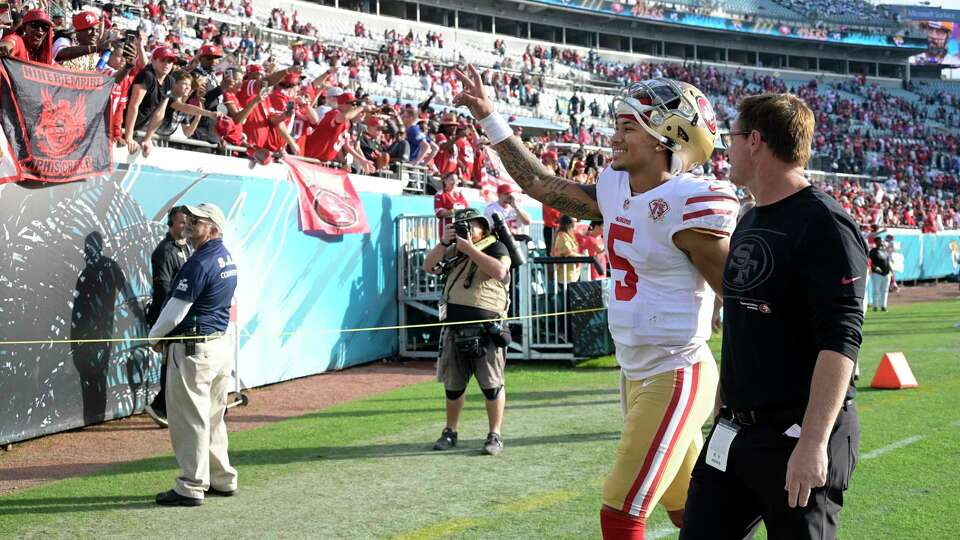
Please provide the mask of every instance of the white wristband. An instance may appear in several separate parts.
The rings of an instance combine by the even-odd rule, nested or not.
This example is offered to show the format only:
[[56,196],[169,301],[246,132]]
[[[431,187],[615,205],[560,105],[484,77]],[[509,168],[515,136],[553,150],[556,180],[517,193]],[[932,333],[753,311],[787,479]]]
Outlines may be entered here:
[[479,124],[486,134],[491,144],[498,144],[513,135],[513,131],[500,114],[494,112],[479,120]]

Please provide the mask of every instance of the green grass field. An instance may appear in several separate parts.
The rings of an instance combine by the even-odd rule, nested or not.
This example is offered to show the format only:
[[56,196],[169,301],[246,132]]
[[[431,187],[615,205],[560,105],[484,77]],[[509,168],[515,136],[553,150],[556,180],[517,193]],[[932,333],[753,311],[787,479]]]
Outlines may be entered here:
[[[480,393],[470,389],[457,452],[435,453],[428,449],[443,427],[442,391],[436,383],[420,384],[231,436],[231,456],[240,473],[241,494],[231,499],[208,499],[201,508],[177,509],[154,506],[154,493],[171,488],[176,471],[172,454],[121,465],[92,476],[74,478],[0,497],[0,537],[201,537],[419,538],[598,538],[599,493],[602,479],[611,463],[621,424],[613,360],[605,357],[573,368],[557,365],[514,365],[509,368],[504,454],[494,459],[479,453],[487,427]],[[864,388],[884,351],[904,351],[921,385],[917,390],[860,392],[859,400],[863,433],[861,456],[842,516],[841,539],[960,539],[960,331],[952,326],[960,320],[960,303],[952,301],[904,306],[887,313],[868,315],[861,360]],[[662,509],[655,511],[648,527],[648,538],[676,537]]]

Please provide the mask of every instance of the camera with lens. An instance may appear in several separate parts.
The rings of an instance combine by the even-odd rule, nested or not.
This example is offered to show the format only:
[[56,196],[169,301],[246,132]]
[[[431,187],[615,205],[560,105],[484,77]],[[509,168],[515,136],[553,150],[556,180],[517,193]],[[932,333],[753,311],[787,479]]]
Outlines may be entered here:
[[454,229],[457,236],[464,239],[470,239],[470,225],[468,221],[460,221],[454,223]]

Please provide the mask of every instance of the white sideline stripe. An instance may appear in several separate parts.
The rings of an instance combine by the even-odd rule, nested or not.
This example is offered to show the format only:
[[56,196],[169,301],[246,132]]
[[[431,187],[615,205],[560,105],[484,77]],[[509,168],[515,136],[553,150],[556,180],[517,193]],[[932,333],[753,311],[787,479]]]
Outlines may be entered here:
[[667,537],[678,533],[680,530],[672,526],[660,528],[650,531],[645,534],[645,538],[648,540],[654,540]]
[[926,438],[926,436],[921,436],[913,436],[893,443],[884,447],[882,447],[864,454],[861,459],[870,459],[875,458],[892,451],[909,445],[917,442]]

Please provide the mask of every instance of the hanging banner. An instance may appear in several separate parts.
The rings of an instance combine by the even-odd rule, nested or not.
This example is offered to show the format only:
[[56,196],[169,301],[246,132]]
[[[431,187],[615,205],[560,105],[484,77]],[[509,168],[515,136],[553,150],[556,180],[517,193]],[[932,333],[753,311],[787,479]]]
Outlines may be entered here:
[[328,168],[292,158],[283,159],[288,168],[290,179],[297,185],[299,192],[299,211],[301,232],[310,233],[318,233],[330,235],[341,235],[351,233],[369,233],[369,228],[363,206],[345,170]]
[[0,125],[6,135],[14,158],[19,162],[24,178],[50,182],[67,182],[110,173],[112,169],[111,150],[109,139],[109,101],[114,82],[110,77],[98,73],[73,71],[54,66],[3,58],[3,79],[0,94]]

